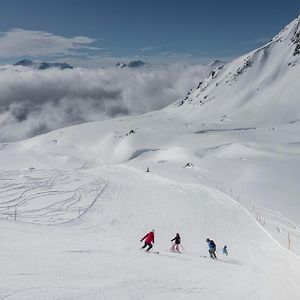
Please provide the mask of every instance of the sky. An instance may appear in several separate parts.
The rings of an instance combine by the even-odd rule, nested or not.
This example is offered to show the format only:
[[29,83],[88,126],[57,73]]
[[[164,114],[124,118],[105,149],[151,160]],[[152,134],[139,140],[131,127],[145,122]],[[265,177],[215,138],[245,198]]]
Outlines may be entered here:
[[264,44],[269,40],[288,23],[300,14],[300,0],[287,0],[283,1],[259,0],[245,1],[237,0],[217,1],[187,0],[183,1],[169,0],[122,0],[66,0],[62,1],[52,0],[1,0],[0,21],[0,64],[11,63],[23,58],[29,58],[37,60],[60,61],[66,61],[75,65],[91,67],[99,67],[112,64],[120,60],[128,60],[140,58],[152,63],[166,63],[174,61],[207,62],[216,58],[228,60],[247,52]]

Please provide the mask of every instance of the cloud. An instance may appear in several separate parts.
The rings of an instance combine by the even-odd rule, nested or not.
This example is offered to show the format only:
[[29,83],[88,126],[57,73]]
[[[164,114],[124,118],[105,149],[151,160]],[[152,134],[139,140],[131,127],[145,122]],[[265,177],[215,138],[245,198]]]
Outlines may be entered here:
[[0,33],[0,57],[6,58],[24,56],[54,56],[78,54],[79,51],[83,49],[90,50],[101,50],[101,49],[91,45],[96,41],[94,39],[84,36],[77,36],[69,38],[43,31],[34,31],[15,28],[9,31]]
[[140,51],[145,52],[151,51],[157,48],[153,47],[155,46],[146,46],[148,47],[141,48]]
[[176,100],[185,96],[188,90],[209,74],[210,67],[201,65],[194,65],[175,64],[167,68],[157,68],[137,70],[121,69],[86,69],[78,68],[71,70],[49,70],[41,71],[29,69],[14,69],[10,67],[0,70],[0,142],[13,141],[27,138],[39,134],[70,125],[122,116],[139,114],[162,108]]
[[108,52],[102,51],[101,55],[97,54],[91,54],[84,56],[61,57],[54,60],[57,62],[66,62],[72,65],[81,67],[94,68],[108,68],[115,65],[118,62],[123,62],[128,63],[134,60],[141,60],[148,63],[152,66],[158,67],[163,65],[165,66],[186,65],[193,65],[208,64],[216,59],[224,61],[229,61],[236,57],[232,57],[220,54],[218,57],[212,56],[203,56],[195,55],[191,53],[178,53],[169,51],[165,51],[153,54],[144,55],[118,56],[114,56]]

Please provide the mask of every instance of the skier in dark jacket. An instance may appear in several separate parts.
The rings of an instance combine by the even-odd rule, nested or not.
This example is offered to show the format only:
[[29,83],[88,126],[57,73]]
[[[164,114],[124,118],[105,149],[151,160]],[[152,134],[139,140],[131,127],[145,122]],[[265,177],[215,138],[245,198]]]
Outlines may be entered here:
[[213,240],[211,240],[207,238],[206,241],[208,243],[208,247],[209,251],[208,249],[211,258],[213,259],[217,259],[216,252],[215,254],[216,250],[216,245]]
[[147,233],[140,241],[141,243],[144,239],[145,241],[145,242],[141,249],[143,249],[147,247],[147,246],[149,247],[145,250],[148,251],[153,247],[152,242],[154,245],[154,234],[155,230],[153,228],[153,230]]
[[175,249],[178,253],[179,251],[180,253],[179,246],[181,243],[181,238],[178,232],[177,234],[176,232],[176,236],[170,241],[173,242],[174,242],[171,248],[172,249],[170,250],[175,252]]
[[227,245],[225,245],[222,250],[223,254],[227,256],[228,256],[228,254]]

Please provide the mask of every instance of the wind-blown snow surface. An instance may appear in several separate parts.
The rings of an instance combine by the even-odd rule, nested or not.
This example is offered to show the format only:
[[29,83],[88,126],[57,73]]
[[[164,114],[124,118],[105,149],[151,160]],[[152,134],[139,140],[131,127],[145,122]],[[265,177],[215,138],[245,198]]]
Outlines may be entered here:
[[[300,204],[298,198],[300,187],[297,180],[300,175],[300,123],[292,121],[298,108],[296,98],[287,104],[295,110],[292,116],[271,115],[269,110],[285,93],[282,89],[277,98],[270,97],[249,99],[249,118],[243,119],[232,110],[232,116],[220,118],[221,94],[209,103],[211,110],[196,102],[195,90],[183,104],[179,102],[161,111],[135,117],[90,123],[58,130],[22,142],[2,144],[0,150],[1,176],[0,219],[1,233],[0,262],[0,299],[209,299],[297,299],[300,294]],[[156,231],[155,254],[139,250],[141,237],[154,227]],[[206,237],[214,239],[219,249],[228,244],[229,257],[223,256],[221,250],[217,252],[219,259],[215,261],[207,258]],[[181,254],[169,253],[170,241],[177,231],[181,233],[185,251]],[[269,120],[262,120],[262,113],[253,114],[260,98],[270,108],[264,111]],[[237,88],[232,84],[232,100],[225,99],[229,106],[239,99],[234,96]],[[219,73],[224,74],[238,62],[235,61]],[[246,86],[239,78],[234,83],[245,90]],[[297,56],[292,70],[298,70]],[[287,42],[285,49],[296,46]],[[283,36],[287,36],[291,33],[287,29]],[[293,71],[285,69],[284,75]],[[284,76],[279,76],[278,85]],[[296,86],[293,79],[290,86]]]

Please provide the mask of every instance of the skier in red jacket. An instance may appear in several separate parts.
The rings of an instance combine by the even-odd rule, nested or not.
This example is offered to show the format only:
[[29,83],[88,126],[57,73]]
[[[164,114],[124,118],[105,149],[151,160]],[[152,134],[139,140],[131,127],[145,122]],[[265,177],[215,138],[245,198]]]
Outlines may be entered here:
[[148,246],[147,250],[145,251],[148,251],[153,247],[152,242],[154,245],[154,234],[155,230],[153,228],[153,230],[147,233],[140,241],[141,243],[144,239],[145,241],[145,242],[141,249],[143,249],[147,247]]

